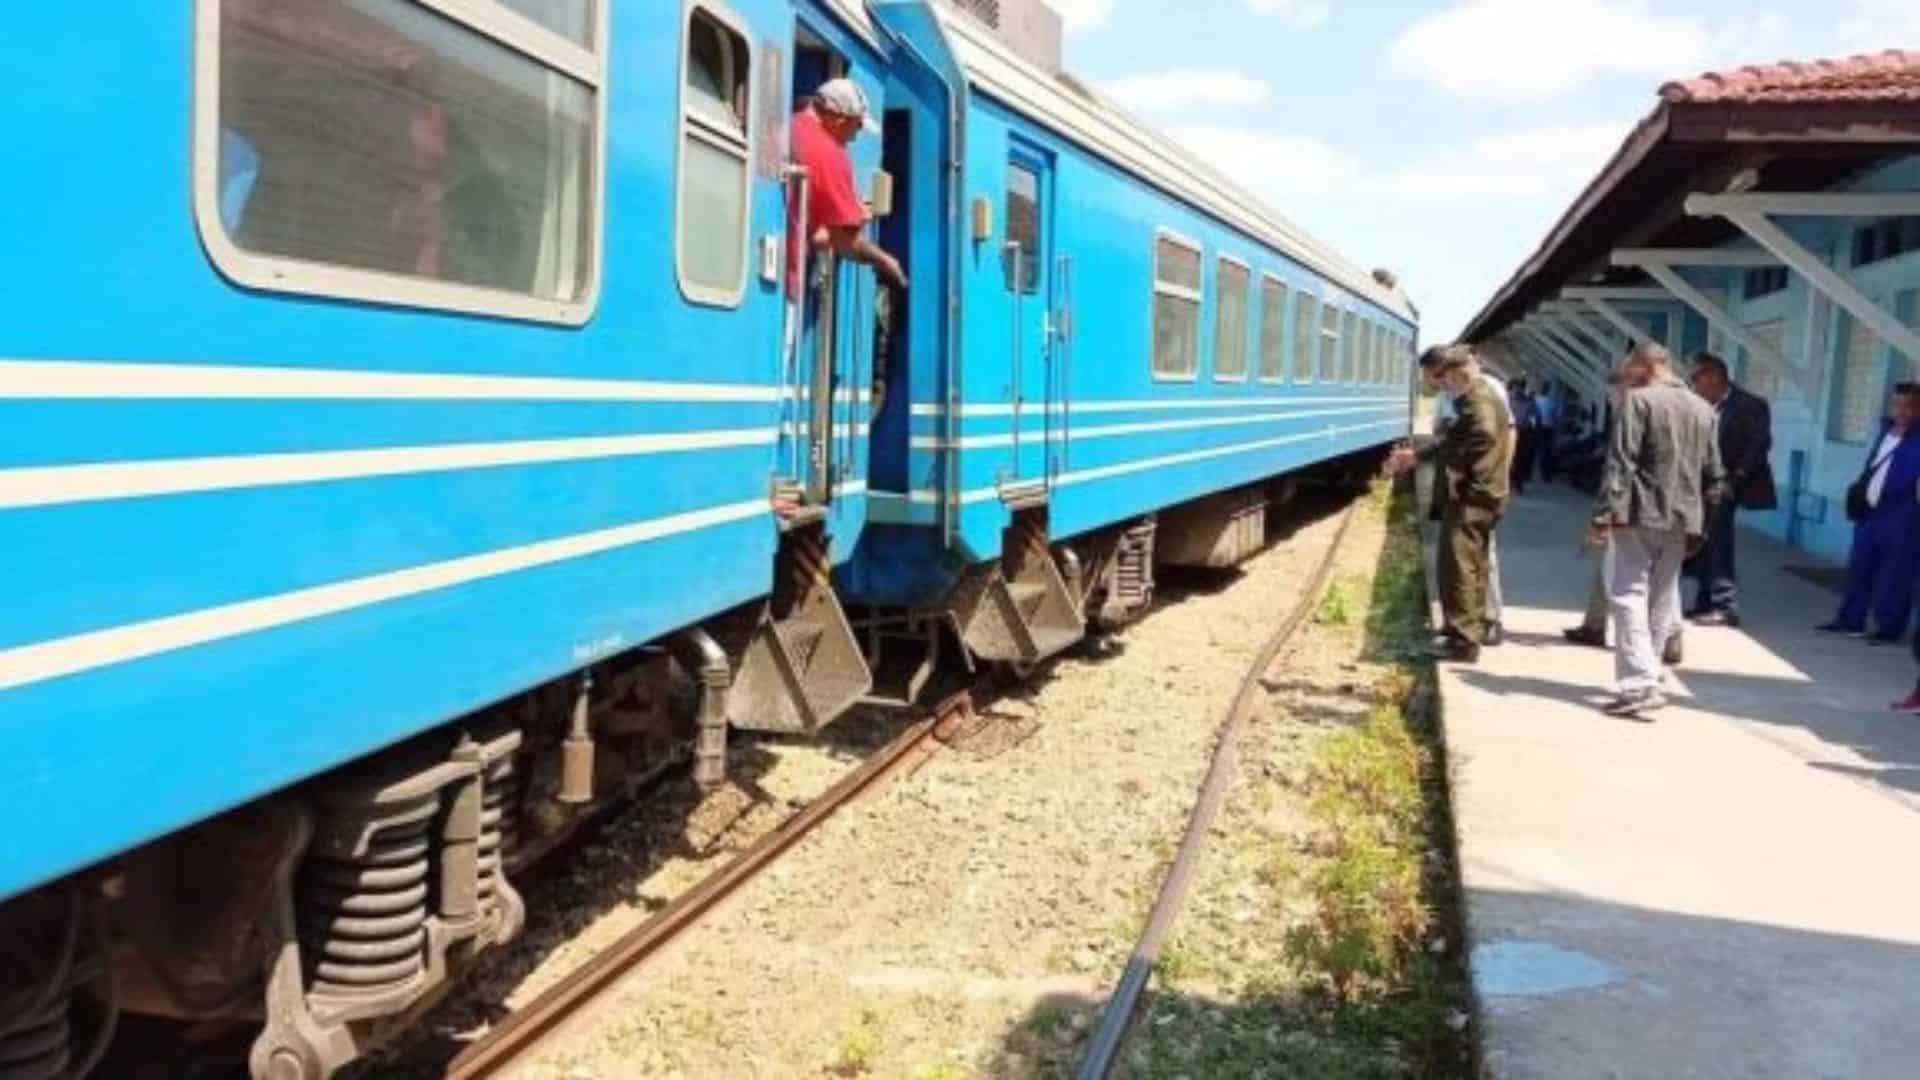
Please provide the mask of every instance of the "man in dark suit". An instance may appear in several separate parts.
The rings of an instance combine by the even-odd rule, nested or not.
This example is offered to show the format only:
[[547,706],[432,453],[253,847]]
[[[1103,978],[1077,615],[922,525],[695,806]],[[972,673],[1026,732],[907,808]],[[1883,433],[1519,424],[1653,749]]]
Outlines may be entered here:
[[1731,497],[1710,510],[1705,548],[1688,565],[1689,572],[1700,584],[1688,617],[1699,626],[1740,626],[1735,560],[1735,516],[1738,510],[1765,511],[1778,508],[1775,482],[1769,459],[1772,442],[1770,406],[1766,400],[1733,383],[1724,360],[1709,352],[1700,352],[1693,361],[1692,385],[1696,393],[1714,407],[1718,420],[1718,440]]

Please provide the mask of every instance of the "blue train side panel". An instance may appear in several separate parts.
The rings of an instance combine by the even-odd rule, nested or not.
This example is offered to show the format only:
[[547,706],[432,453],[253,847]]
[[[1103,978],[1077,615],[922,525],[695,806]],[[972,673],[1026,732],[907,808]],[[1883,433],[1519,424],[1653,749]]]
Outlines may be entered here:
[[[914,312],[958,311],[958,325],[912,336],[910,435],[876,440],[869,544],[844,578],[851,599],[878,604],[933,604],[964,566],[997,557],[1011,516],[1002,495],[1033,486],[1045,490],[1051,536],[1064,540],[1187,501],[1383,444],[1410,428],[1409,359],[1416,328],[1407,313],[1337,283],[1293,254],[1249,233],[1088,146],[1060,116],[1037,115],[1032,97],[1018,109],[978,84],[963,55],[992,47],[956,39],[968,28],[920,0],[888,0],[875,8],[883,22],[908,42],[921,76],[895,75],[916,122],[939,137],[919,140],[909,173],[916,216],[942,211],[955,221],[944,252],[914,251]],[[1156,240],[1165,234],[1195,245],[1201,266],[1198,365],[1191,378],[1158,378],[1152,366]],[[1235,259],[1250,274],[1250,309],[1243,325],[1247,374],[1233,379],[1216,370],[1219,259]],[[1296,295],[1315,297],[1310,317],[1320,320],[1323,303],[1339,312],[1336,330],[1370,325],[1367,354],[1320,368],[1321,326],[1307,327],[1313,377],[1296,376]],[[1261,287],[1269,279],[1285,287],[1281,376],[1261,372]],[[1014,230],[1010,185],[1033,186],[1038,228]],[[1017,232],[1042,249],[1015,289],[1008,244]],[[963,189],[957,201],[943,187],[938,207],[929,188],[957,174]],[[993,224],[984,236],[972,230],[981,213]],[[1055,75],[1029,73],[1056,94]],[[949,109],[960,146],[946,136]]]
[[[673,229],[680,125],[682,5],[614,3],[604,57],[604,207],[598,304],[579,326],[240,288],[216,269],[195,228],[193,99],[211,76],[196,43],[195,5],[86,3],[20,11],[4,50],[16,89],[0,105],[17,161],[0,206],[9,331],[0,377],[0,667],[0,804],[35,821],[0,850],[0,898],[765,594],[777,541],[767,493],[793,438],[792,401],[780,373],[781,287],[751,271],[735,305],[690,303],[676,278]],[[787,0],[730,0],[724,9],[761,51],[794,41],[795,9]],[[865,514],[863,449],[855,443],[829,523],[840,560],[855,548]],[[749,252],[784,230],[779,178],[755,168],[749,190]],[[756,101],[750,146],[783,134],[788,101]],[[857,40],[847,45],[854,76],[880,94],[880,57]],[[853,394],[841,393],[840,420],[854,422]]]

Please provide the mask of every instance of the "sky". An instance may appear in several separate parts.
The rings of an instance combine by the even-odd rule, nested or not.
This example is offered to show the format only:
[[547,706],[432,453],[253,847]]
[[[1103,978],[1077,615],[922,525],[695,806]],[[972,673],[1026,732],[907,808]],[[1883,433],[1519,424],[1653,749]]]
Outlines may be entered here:
[[1267,199],[1273,207],[1363,266],[1393,269],[1423,314],[1423,337],[1430,342],[1454,337],[1527,256],[1655,102],[1659,86],[1670,79],[1783,58],[1809,59],[1920,45],[1920,0],[1108,0],[1049,0],[1067,23],[1067,66]]

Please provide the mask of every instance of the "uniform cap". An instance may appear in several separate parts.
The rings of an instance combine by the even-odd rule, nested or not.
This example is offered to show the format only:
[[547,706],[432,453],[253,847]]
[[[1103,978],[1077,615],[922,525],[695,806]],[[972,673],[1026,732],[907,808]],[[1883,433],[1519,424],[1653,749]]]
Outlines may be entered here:
[[816,92],[816,99],[821,108],[841,116],[856,117],[862,119],[864,129],[872,134],[879,134],[878,126],[872,116],[866,94],[858,84],[847,78],[836,78],[821,85]]

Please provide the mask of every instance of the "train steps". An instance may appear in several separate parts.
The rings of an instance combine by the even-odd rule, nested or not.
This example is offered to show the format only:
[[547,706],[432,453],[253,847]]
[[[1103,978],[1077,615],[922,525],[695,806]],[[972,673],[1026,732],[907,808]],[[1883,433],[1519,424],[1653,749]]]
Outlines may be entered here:
[[784,618],[769,612],[756,629],[742,657],[729,700],[729,725],[747,731],[808,735],[816,733],[862,699],[872,688],[872,677],[856,637],[831,586],[824,539],[793,534],[783,551],[781,568],[787,599]]
[[1059,653],[1084,638],[1085,625],[1058,565],[1048,550],[1042,533],[1017,525],[1008,532],[1007,553],[1000,562],[980,564],[970,569],[956,586],[948,603],[960,626],[962,640],[977,659],[1030,666]]

